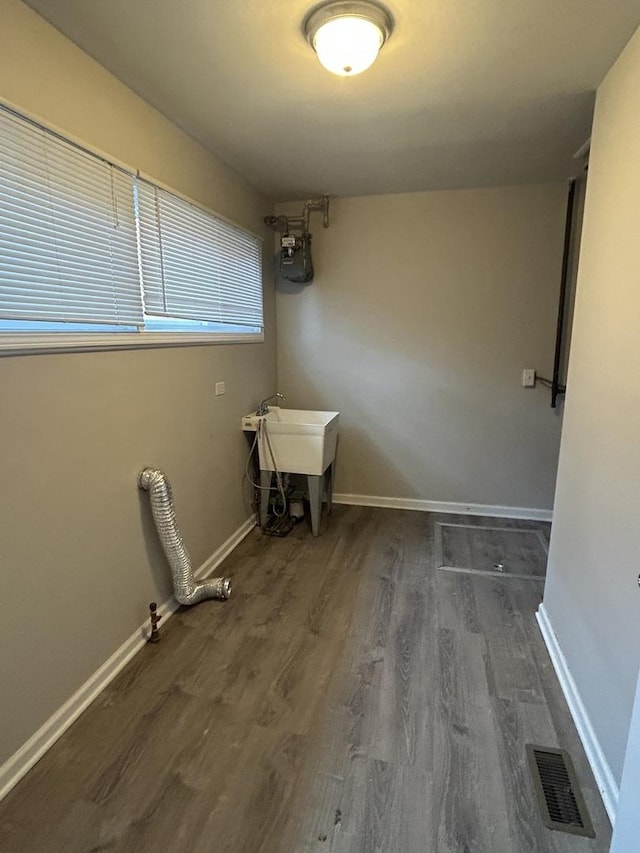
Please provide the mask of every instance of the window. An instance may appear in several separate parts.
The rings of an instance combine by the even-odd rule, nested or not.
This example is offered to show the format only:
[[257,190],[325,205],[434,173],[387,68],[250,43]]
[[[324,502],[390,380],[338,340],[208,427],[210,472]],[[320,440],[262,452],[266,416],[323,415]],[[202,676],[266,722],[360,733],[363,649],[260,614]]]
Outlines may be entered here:
[[85,150],[9,110],[0,108],[0,349],[42,348],[55,349],[60,346],[143,345],[241,339],[262,340],[262,298],[261,241],[257,236]]
[[72,325],[135,328],[143,323],[133,198],[133,177],[9,113],[0,112],[0,317],[16,328],[40,328],[66,322]]
[[175,321],[197,321],[205,327],[218,327],[222,331],[237,331],[246,328],[259,332],[262,325],[261,245],[252,235],[141,179],[136,186],[137,207],[139,218],[141,266],[147,326],[175,325]]

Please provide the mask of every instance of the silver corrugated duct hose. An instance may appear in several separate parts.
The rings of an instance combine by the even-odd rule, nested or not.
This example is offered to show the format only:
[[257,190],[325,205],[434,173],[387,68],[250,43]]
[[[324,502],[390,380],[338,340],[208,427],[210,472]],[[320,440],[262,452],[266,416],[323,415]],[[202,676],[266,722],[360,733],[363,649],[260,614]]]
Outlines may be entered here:
[[195,583],[189,556],[181,536],[176,520],[170,484],[165,474],[158,469],[146,468],[139,474],[138,481],[139,487],[149,492],[151,509],[156,527],[162,546],[171,568],[175,597],[180,604],[191,605],[208,598],[228,599],[231,594],[231,580],[227,578],[214,578]]

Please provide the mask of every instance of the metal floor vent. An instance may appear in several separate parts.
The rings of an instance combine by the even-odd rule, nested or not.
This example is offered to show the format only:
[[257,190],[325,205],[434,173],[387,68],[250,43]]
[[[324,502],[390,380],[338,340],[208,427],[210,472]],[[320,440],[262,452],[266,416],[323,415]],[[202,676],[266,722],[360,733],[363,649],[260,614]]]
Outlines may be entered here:
[[596,837],[579,785],[570,757],[565,750],[548,747],[543,747],[527,744],[526,749],[536,794],[544,825],[551,829],[589,837]]

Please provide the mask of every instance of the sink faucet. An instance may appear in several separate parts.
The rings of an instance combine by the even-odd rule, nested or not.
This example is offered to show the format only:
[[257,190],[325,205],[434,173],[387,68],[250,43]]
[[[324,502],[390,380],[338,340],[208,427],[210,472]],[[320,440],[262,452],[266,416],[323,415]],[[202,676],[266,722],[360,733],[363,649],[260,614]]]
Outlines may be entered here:
[[279,398],[284,401],[287,398],[282,394],[276,391],[276,393],[265,399],[260,403],[256,411],[256,416],[263,416],[267,414],[269,410],[268,402],[276,398]]

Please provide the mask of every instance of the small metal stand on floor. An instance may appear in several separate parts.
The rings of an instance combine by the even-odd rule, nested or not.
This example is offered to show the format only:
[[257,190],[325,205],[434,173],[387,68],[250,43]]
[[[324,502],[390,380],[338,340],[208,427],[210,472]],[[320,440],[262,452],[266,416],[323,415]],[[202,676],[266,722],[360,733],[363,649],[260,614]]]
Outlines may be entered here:
[[[333,462],[322,475],[306,475],[310,507],[312,534],[316,538],[319,534],[321,517],[323,490],[325,494],[328,512],[330,514],[332,506],[333,468]],[[261,496],[260,517],[260,522],[263,527],[267,522],[271,481],[272,483],[273,472],[261,470],[260,475]]]
[[331,464],[322,475],[317,476],[313,475],[307,475],[307,482],[311,515],[312,535],[316,538],[319,534],[322,508],[323,488],[326,494],[327,510],[330,515],[332,504],[332,496],[333,464]]

